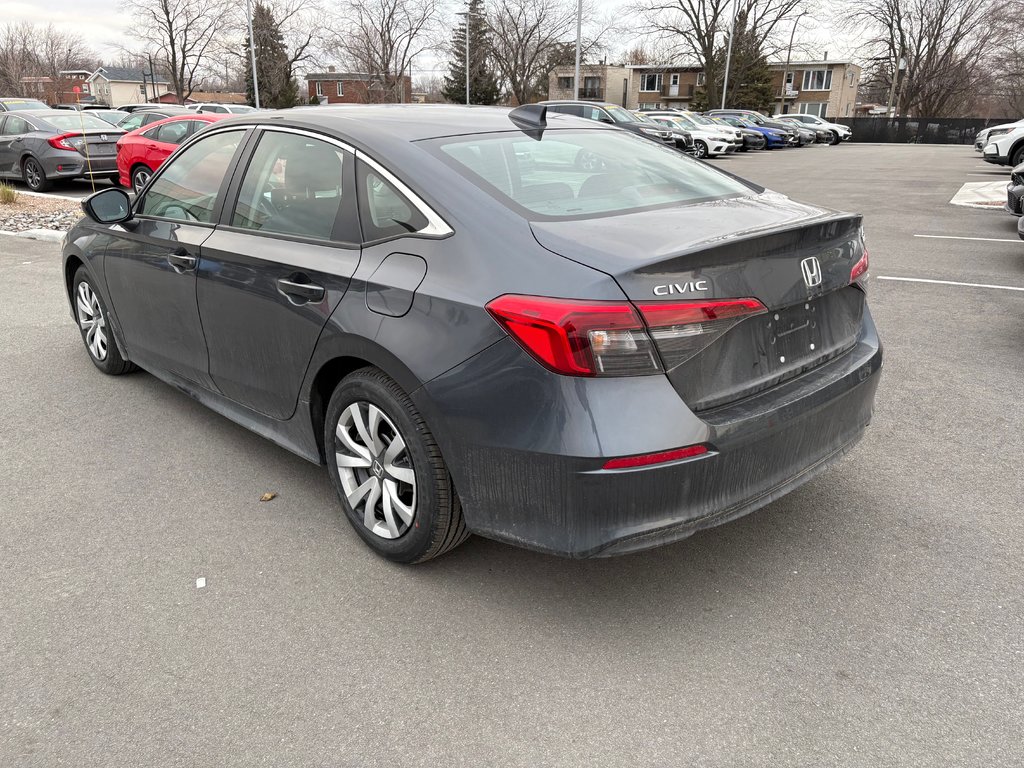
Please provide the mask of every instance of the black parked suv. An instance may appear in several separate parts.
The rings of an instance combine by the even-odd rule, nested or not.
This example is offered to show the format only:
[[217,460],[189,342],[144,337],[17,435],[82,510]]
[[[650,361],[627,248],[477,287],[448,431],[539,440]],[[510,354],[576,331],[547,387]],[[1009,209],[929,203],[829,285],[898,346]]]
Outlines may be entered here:
[[636,114],[617,105],[601,102],[560,100],[541,102],[549,111],[577,116],[616,126],[649,139],[672,146],[676,146],[676,139],[671,132]]

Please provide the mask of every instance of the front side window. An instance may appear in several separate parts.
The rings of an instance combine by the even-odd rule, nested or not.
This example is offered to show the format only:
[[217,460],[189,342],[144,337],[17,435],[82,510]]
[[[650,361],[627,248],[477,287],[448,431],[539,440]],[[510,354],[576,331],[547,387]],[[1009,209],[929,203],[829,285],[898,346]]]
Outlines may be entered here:
[[151,184],[138,209],[138,214],[195,223],[212,223],[217,197],[234,155],[244,134],[244,130],[235,130],[211,135],[194,143],[164,167],[163,171]]
[[640,92],[653,92],[660,91],[662,87],[662,73],[649,73],[641,76],[640,87]]
[[803,85],[803,90],[830,90],[831,86],[832,70],[808,70],[804,72]]
[[[180,120],[160,125],[156,130],[156,140],[164,143],[173,144],[179,144],[185,139],[188,134],[191,121]],[[150,133],[153,131],[148,131],[146,136]]]
[[12,116],[7,117],[0,135],[21,135],[29,132],[31,128],[28,122],[24,119]]
[[428,222],[425,216],[406,199],[403,194],[381,175],[360,160],[359,167],[359,183],[361,200],[360,217],[364,240],[368,242],[390,237],[417,232],[427,226]]
[[355,200],[350,184],[346,183],[347,165],[351,160],[350,155],[339,147],[311,137],[290,133],[267,131],[262,136],[246,171],[231,222],[233,226],[265,233],[324,240],[356,241],[350,219],[354,218]]
[[424,142],[466,178],[527,218],[569,219],[719,199],[752,194],[752,188],[705,165],[694,162],[674,150],[615,131],[548,131],[537,142],[520,133],[465,137]]

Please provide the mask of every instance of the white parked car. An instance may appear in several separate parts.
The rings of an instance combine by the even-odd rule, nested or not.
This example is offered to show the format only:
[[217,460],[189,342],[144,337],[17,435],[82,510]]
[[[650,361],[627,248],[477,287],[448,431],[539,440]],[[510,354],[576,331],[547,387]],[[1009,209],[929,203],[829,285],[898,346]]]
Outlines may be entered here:
[[256,112],[255,108],[247,105],[237,104],[198,103],[189,106],[188,108],[197,112],[227,114],[242,114]]
[[833,135],[833,139],[831,143],[834,145],[844,141],[849,141],[852,136],[852,129],[848,126],[827,121],[815,115],[799,113],[791,113],[783,114],[779,113],[774,115],[773,119],[780,119],[796,121],[801,123],[816,130],[823,130],[830,131]]
[[987,162],[999,165],[1017,166],[1024,162],[1024,122],[1012,128],[1007,132],[990,139],[983,149],[983,159]]
[[974,143],[974,149],[978,152],[983,152],[985,147],[992,141],[999,136],[1009,133],[1019,126],[1024,125],[1024,120],[1020,120],[1016,122],[996,125],[980,130],[976,136]]
[[742,144],[742,134],[728,127],[714,123],[702,117],[677,110],[665,110],[649,111],[645,110],[641,113],[646,117],[670,128],[677,127],[689,133],[693,139],[695,156],[699,158],[708,158],[735,152]]

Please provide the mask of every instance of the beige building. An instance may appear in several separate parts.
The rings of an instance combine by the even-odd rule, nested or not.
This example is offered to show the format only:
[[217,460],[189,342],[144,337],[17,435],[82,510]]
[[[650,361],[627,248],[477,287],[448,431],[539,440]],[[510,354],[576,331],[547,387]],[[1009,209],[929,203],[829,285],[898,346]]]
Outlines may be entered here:
[[88,83],[92,94],[100,102],[116,108],[122,105],[147,102],[168,91],[169,81],[165,78],[157,76],[155,86],[158,93],[154,94],[154,83],[144,82],[143,69],[116,67],[101,67],[89,77]]
[[[701,67],[685,65],[582,65],[580,99],[614,103],[633,110],[641,107],[687,109],[699,89],[703,88],[705,75]],[[774,91],[777,97],[772,112],[803,112],[830,118],[853,116],[861,68],[851,62],[822,60],[771,64]],[[549,76],[549,99],[573,99],[574,66],[557,66]]]

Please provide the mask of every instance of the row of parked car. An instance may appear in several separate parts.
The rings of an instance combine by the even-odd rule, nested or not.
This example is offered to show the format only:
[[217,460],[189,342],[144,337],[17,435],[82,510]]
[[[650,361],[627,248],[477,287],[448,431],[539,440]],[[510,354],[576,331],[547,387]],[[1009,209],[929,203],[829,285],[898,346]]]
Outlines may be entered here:
[[851,138],[852,132],[848,126],[829,122],[815,115],[799,114],[778,114],[771,118],[752,110],[732,109],[711,110],[703,113],[671,109],[645,109],[631,111],[615,104],[586,101],[559,100],[540,102],[551,110],[614,125],[653,140],[668,144],[702,159],[726,155],[739,151],[771,149],[820,143],[838,144]]
[[244,105],[198,104],[187,106],[148,104],[128,104],[116,110],[88,105],[56,105],[52,107],[33,99],[0,98],[0,179],[19,179],[34,191],[46,191],[58,180],[78,178],[108,178],[136,191],[181,142],[216,119],[255,110]]
[[1024,241],[1024,119],[1017,122],[997,125],[982,130],[975,136],[974,147],[975,151],[981,153],[985,161],[995,164],[1011,166],[1010,180],[1007,186],[1007,200],[1004,207],[1007,212],[1018,217],[1018,234]]

